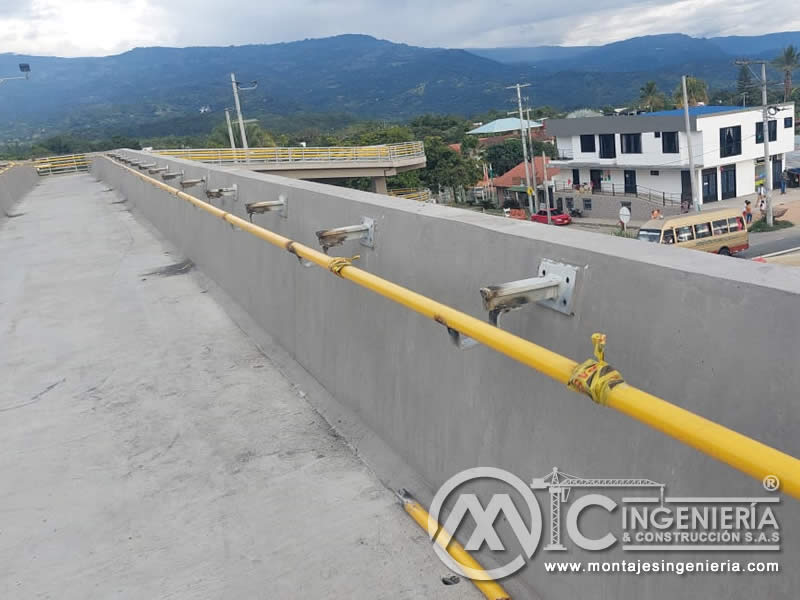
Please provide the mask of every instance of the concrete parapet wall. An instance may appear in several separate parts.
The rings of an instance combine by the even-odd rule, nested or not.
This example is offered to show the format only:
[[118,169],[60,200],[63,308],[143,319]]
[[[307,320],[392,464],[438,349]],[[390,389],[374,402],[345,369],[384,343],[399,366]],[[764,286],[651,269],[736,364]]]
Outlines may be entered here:
[[[607,359],[634,385],[795,456],[800,456],[800,371],[797,367],[800,354],[800,270],[508,219],[318,184],[124,151],[186,173],[186,178],[210,177],[210,188],[238,185],[239,197],[210,202],[245,219],[244,203],[288,197],[288,219],[276,214],[254,215],[255,223],[316,248],[315,230],[360,223],[361,216],[376,219],[374,250],[349,241],[330,254],[360,254],[359,267],[484,319],[478,288],[534,276],[543,257],[580,266],[574,317],[532,305],[501,318],[502,328],[579,361],[591,356],[591,333],[608,333]],[[760,483],[619,413],[602,407],[486,347],[461,352],[452,345],[444,328],[391,302],[317,268],[303,268],[294,257],[199,210],[144,181],[106,159],[96,157],[92,169],[96,176],[115,188],[237,302],[282,347],[431,485],[428,490],[414,490],[425,504],[439,485],[463,468],[495,465],[528,480],[548,474],[553,467],[584,477],[643,477],[667,484],[667,496],[764,496]],[[567,598],[795,598],[800,585],[800,572],[790,568],[800,557],[800,503],[786,497],[777,511],[783,530],[783,552],[756,558],[707,553],[681,554],[679,560],[782,560],[783,572],[778,576],[707,575],[634,577],[545,574],[544,560],[657,560],[617,549],[599,554],[538,552],[534,561],[507,584],[522,597]],[[186,190],[205,200],[201,187]]]
[[11,211],[11,207],[33,188],[37,184],[38,177],[34,168],[28,164],[17,164],[0,174],[0,221],[4,220]]

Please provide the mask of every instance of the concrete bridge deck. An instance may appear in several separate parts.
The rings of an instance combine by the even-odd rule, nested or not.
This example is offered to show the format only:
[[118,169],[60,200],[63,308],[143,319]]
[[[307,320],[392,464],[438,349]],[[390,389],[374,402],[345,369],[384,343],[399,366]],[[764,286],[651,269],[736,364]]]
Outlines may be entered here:
[[394,496],[305,400],[304,383],[286,377],[233,322],[206,290],[214,287],[132,214],[119,196],[87,174],[45,178],[0,224],[0,436],[4,440],[0,461],[0,598],[99,598],[477,598],[480,594],[467,582],[445,587],[440,579],[449,573],[435,558],[425,535],[403,512]]

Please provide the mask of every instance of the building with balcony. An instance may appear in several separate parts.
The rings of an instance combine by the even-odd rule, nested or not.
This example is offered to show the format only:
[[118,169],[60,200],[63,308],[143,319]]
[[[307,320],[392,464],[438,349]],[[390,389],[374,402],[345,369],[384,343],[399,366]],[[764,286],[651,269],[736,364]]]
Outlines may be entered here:
[[[686,210],[692,198],[689,169],[688,143],[691,142],[703,204],[755,193],[765,180],[763,115],[761,107],[702,106],[690,108],[690,138],[687,138],[683,110],[679,109],[629,116],[597,117],[548,120],[548,131],[556,137],[560,160],[552,162],[561,172],[555,177],[557,193],[591,193],[593,198],[584,200],[582,208],[591,214],[617,212],[621,203],[629,205],[634,212],[646,213],[654,204],[673,210]],[[767,125],[775,187],[779,187],[780,175],[784,168],[784,156],[794,150],[794,104],[788,103],[777,107]]]

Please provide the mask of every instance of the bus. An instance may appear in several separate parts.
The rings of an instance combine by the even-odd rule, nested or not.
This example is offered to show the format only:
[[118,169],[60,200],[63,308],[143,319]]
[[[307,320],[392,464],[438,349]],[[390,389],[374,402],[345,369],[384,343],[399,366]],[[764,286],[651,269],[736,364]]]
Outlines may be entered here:
[[648,221],[639,230],[637,239],[649,242],[680,246],[728,256],[749,248],[749,236],[742,214],[735,209],[704,212]]

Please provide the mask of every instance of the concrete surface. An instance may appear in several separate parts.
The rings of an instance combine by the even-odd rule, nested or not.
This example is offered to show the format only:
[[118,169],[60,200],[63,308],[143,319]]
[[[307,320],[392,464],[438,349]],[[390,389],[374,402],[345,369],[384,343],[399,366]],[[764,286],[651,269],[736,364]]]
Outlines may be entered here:
[[[377,220],[374,250],[352,241],[330,252],[339,255],[361,254],[360,267],[484,319],[479,288],[533,276],[543,257],[580,266],[574,317],[533,305],[502,318],[502,328],[580,361],[591,356],[591,333],[608,333],[607,357],[632,384],[793,455],[800,456],[800,409],[798,405],[800,340],[800,272],[775,266],[574,230],[553,227],[279,177],[218,169],[172,158],[158,162],[186,172],[186,178],[209,177],[211,187],[239,185],[239,197],[212,201],[216,205],[245,218],[244,203],[288,197],[288,219],[276,214],[255,215],[255,223],[316,248],[315,230],[358,223],[363,215]],[[92,172],[123,194],[210,277],[352,414],[357,435],[348,439],[366,455],[360,440],[368,430],[400,456],[428,485],[427,489],[410,487],[426,505],[437,487],[461,469],[489,465],[509,470],[525,480],[546,475],[555,467],[585,477],[642,477],[666,483],[672,496],[751,496],[763,494],[762,484],[623,415],[595,405],[547,378],[488,349],[456,350],[441,326],[318,268],[303,268],[294,257],[197,210],[102,157],[96,159]],[[693,575],[689,577],[618,577],[546,574],[542,558],[569,560],[619,560],[631,557],[618,548],[601,556],[573,550],[563,555],[542,554],[505,584],[517,597],[643,599],[768,597],[772,600],[796,598],[800,571],[787,567],[777,576]],[[800,503],[787,498],[781,505],[783,551],[778,559],[795,565],[800,555]],[[368,455],[380,476],[394,487],[409,487],[405,479]],[[691,560],[745,558],[693,552],[680,558]],[[191,191],[205,200],[200,187]]]
[[13,218],[18,213],[11,207],[38,183],[39,178],[35,170],[32,166],[25,164],[17,164],[0,174],[0,223],[8,218]]
[[445,587],[440,579],[450,573],[436,560],[424,534],[401,509],[394,496],[306,401],[306,383],[287,379],[206,293],[211,284],[131,215],[128,204],[87,174],[47,178],[16,207],[22,215],[0,225],[0,414],[0,597],[7,599],[168,598],[280,598],[480,598],[468,581]]

